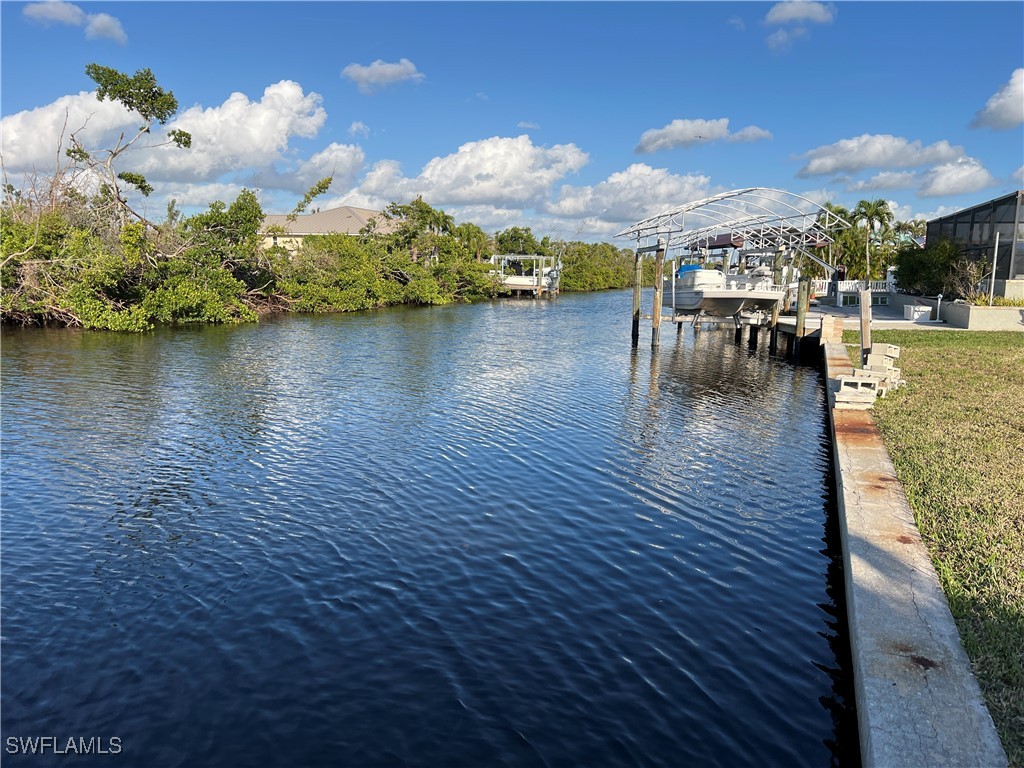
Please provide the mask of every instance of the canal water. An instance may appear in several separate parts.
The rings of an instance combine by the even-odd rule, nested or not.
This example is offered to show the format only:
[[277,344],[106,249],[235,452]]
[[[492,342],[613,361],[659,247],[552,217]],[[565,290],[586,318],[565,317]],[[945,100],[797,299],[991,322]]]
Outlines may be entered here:
[[2,347],[2,719],[4,765],[66,764],[67,756],[24,756],[12,738],[94,739],[94,750],[117,746],[119,764],[154,766],[815,766],[852,764],[838,615],[823,383],[819,373],[734,341],[732,331],[663,328],[661,350],[629,349],[629,292],[329,316],[273,318],[252,326],[164,329],[144,335],[4,328]]

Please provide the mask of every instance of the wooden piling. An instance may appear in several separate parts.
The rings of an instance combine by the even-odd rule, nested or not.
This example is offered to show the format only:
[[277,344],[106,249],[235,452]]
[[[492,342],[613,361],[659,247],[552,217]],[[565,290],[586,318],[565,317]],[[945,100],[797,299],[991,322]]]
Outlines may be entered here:
[[805,332],[806,319],[809,309],[810,287],[810,278],[806,276],[799,277],[797,300],[797,312],[795,332],[796,346],[799,352]]
[[642,266],[642,256],[639,248],[635,254],[633,297],[633,307],[632,330],[631,339],[633,349],[638,346],[641,311]]
[[769,353],[775,353],[777,350],[778,334],[778,320],[781,308],[781,301],[776,301],[772,310],[770,324]]
[[861,347],[861,364],[863,365],[871,348],[871,292],[869,288],[860,292],[860,325]]
[[659,240],[655,258],[654,294],[652,316],[652,336],[651,345],[653,349],[660,346],[660,331],[662,312],[664,265],[666,250],[664,241]]

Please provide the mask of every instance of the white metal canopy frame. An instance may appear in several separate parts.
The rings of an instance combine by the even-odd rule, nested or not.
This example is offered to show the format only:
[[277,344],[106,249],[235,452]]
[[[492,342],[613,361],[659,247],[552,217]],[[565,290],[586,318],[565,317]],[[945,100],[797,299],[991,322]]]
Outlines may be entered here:
[[664,240],[666,250],[679,249],[695,250],[741,244],[745,250],[776,250],[788,248],[804,253],[830,270],[829,266],[807,251],[833,243],[832,232],[851,227],[848,222],[807,198],[781,190],[768,188],[746,188],[723,193],[679,206],[638,222],[615,236],[636,238],[638,251],[654,250],[643,246],[640,241]]

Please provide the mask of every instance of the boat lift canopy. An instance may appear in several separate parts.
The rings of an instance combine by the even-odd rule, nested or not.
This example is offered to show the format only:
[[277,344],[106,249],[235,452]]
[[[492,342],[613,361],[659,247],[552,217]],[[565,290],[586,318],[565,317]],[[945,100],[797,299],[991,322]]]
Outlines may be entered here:
[[663,240],[667,250],[684,249],[694,251],[720,247],[732,247],[775,252],[784,249],[791,249],[805,255],[831,273],[835,269],[814,254],[813,250],[834,243],[832,232],[851,227],[847,221],[808,199],[782,190],[767,188],[746,188],[723,193],[679,206],[643,220],[618,233],[615,237],[630,237],[636,240],[638,250],[652,250],[651,241]]

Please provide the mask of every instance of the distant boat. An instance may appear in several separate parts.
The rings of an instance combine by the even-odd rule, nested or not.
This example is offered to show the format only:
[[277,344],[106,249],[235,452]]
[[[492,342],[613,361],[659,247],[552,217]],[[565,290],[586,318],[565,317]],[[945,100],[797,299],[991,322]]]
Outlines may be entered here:
[[662,306],[673,307],[677,314],[688,315],[704,314],[715,317],[733,317],[745,312],[770,312],[785,297],[786,287],[773,284],[771,270],[766,267],[759,267],[748,273],[727,275],[718,270],[701,268],[696,265],[682,265],[673,277],[664,278]]
[[491,257],[491,263],[496,267],[489,272],[499,280],[504,290],[514,293],[528,293],[536,295],[546,294],[550,296],[558,293],[560,288],[561,261],[554,257],[535,255],[511,254],[499,254]]

